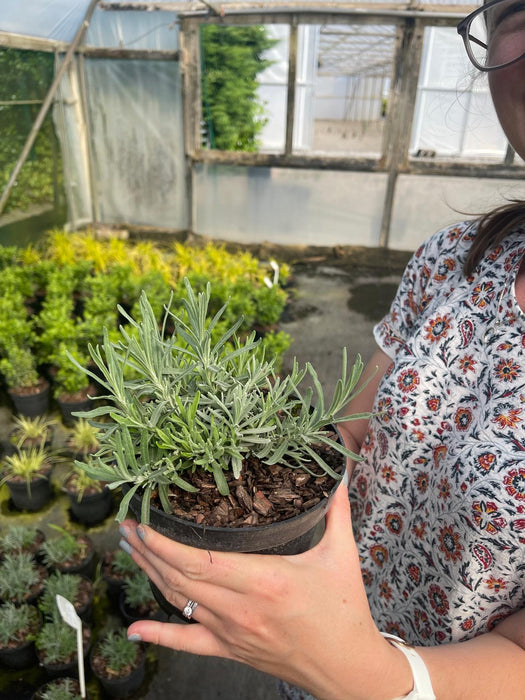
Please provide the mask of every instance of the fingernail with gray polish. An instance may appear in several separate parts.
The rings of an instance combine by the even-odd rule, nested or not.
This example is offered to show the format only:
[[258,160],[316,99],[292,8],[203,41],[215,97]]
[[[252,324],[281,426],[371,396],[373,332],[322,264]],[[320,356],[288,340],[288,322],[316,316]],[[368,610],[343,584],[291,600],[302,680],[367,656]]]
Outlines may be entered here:
[[119,526],[119,532],[123,538],[128,539],[130,534],[130,530],[128,527],[124,526],[120,525],[122,526]]
[[133,633],[133,634],[128,635],[127,639],[129,640],[127,641],[135,642],[142,641],[142,639],[141,635],[137,633]]
[[127,553],[131,555],[132,551],[132,549],[129,543],[125,540],[120,540],[119,545],[120,548]]
[[138,526],[136,531],[139,538],[143,541],[145,540],[145,532],[142,526]]

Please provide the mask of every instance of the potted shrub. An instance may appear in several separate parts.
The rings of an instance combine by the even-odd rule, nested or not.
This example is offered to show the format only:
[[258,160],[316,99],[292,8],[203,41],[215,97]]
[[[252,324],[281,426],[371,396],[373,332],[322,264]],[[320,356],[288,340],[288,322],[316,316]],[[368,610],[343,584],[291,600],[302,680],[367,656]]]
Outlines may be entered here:
[[88,476],[84,470],[76,465],[64,480],[63,489],[69,498],[72,516],[81,523],[87,526],[93,526],[103,521],[110,513],[113,506],[111,493],[105,484]]
[[42,618],[36,607],[28,604],[16,605],[11,601],[0,606],[0,662],[9,668],[20,669],[30,667],[37,662],[35,650],[34,639],[42,625]]
[[59,407],[65,425],[70,426],[75,422],[74,412],[88,409],[90,405],[89,395],[93,396],[95,392],[85,373],[80,370],[76,364],[72,364],[67,353],[71,353],[80,364],[88,362],[88,358],[84,355],[71,342],[67,347],[65,343],[61,343],[56,356],[57,369],[54,378],[54,395]]
[[28,552],[8,553],[0,564],[0,599],[5,602],[12,602],[19,605],[26,603],[32,603],[36,601],[43,591],[47,577],[47,572],[45,567],[38,565]]
[[0,555],[3,556],[8,553],[14,553],[27,552],[36,560],[38,559],[41,547],[46,538],[44,532],[34,526],[15,525],[10,526],[5,532],[0,533]]
[[0,484],[7,484],[13,505],[20,510],[38,511],[48,503],[52,496],[51,474],[52,468],[51,455],[45,448],[39,447],[21,451],[5,457],[2,464],[2,473],[3,477]]
[[49,383],[39,375],[36,356],[33,351],[36,340],[33,320],[29,318],[25,305],[23,284],[20,276],[13,270],[14,278],[8,279],[8,271],[3,271],[2,276],[3,289],[0,298],[0,370],[16,410],[21,415],[34,416],[47,412],[49,397]]
[[[67,675],[77,677],[78,671],[77,635],[75,630],[60,619],[56,618],[51,621],[45,622],[35,640],[35,644],[39,661],[50,678]],[[82,630],[83,638],[83,649],[85,660],[88,656],[91,633],[90,628],[84,625]]]
[[114,606],[118,605],[121,591],[125,581],[135,576],[140,569],[128,553],[119,548],[105,553],[102,559],[101,566],[101,576],[106,584],[108,597]]
[[[183,314],[173,315],[168,308],[160,330],[145,294],[141,298],[141,322],[128,317],[132,330],[121,329],[121,341],[112,343],[106,333],[102,347],[90,348],[93,359],[103,376],[104,397],[110,404],[81,415],[95,421],[102,416],[110,417],[107,423],[100,423],[100,448],[95,462],[80,464],[88,474],[126,492],[116,519],[124,520],[129,505],[140,519],[169,537],[197,547],[222,550],[298,553],[310,547],[315,528],[327,511],[330,496],[342,476],[346,456],[357,458],[338,438],[335,424],[350,417],[337,416],[353,395],[363,366],[359,357],[349,374],[343,351],[343,371],[330,404],[326,404],[315,370],[309,364],[301,370],[295,362],[291,374],[281,378],[274,373],[273,364],[260,354],[253,334],[242,341],[236,336],[240,320],[212,342],[212,334],[222,315],[222,309],[210,320],[207,315],[210,287],[196,296],[187,280]],[[165,339],[163,330],[171,316],[176,327],[172,335]],[[308,375],[316,390],[301,391],[299,384]]]
[[101,639],[97,641],[93,648],[90,658],[90,665],[93,672],[101,684],[106,694],[113,698],[126,698],[135,693],[140,687],[144,679],[145,671],[145,654],[142,645],[131,642],[127,639],[126,629],[122,628],[115,630],[111,630],[105,633]]
[[44,562],[49,569],[66,573],[76,573],[89,577],[93,574],[95,563],[95,549],[92,541],[87,534],[73,534],[58,526],[50,524],[59,534],[55,537],[46,540],[41,549]]
[[58,614],[56,602],[56,596],[58,593],[72,603],[78,615],[86,622],[90,620],[92,611],[93,595],[93,584],[91,580],[78,574],[63,574],[59,572],[53,572],[46,581],[43,592],[38,602],[38,606],[40,610],[47,619],[55,619]]
[[[36,692],[32,696],[31,700],[82,700],[79,681],[73,678],[64,677],[49,681],[38,688]],[[89,697],[86,690],[86,698]]]
[[133,622],[142,619],[148,619],[163,620],[165,617],[152,591],[148,577],[142,570],[138,570],[135,575],[124,580],[123,582],[119,600],[119,610],[125,624],[129,625]]
[[0,358],[0,372],[4,377],[10,397],[18,414],[32,417],[46,413],[49,405],[49,392],[50,386],[48,381],[39,375],[35,356],[30,348],[12,344],[8,349],[5,357]]

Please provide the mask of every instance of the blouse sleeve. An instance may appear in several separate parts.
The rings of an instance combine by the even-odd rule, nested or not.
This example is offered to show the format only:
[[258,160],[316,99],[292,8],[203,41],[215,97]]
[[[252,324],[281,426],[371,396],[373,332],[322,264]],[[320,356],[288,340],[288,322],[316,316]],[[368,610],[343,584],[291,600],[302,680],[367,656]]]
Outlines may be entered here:
[[462,262],[457,245],[467,227],[463,224],[448,228],[435,234],[419,247],[410,260],[406,268],[389,312],[373,329],[375,339],[381,349],[393,359],[399,350],[405,343],[417,325],[420,315],[432,299],[438,282],[442,275],[438,274],[442,269],[450,271],[457,268]]

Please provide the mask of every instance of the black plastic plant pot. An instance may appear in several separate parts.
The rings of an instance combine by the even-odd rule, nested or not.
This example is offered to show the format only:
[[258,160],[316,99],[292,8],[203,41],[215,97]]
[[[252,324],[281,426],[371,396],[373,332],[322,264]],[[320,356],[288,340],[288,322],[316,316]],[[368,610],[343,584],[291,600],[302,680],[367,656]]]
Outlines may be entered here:
[[42,509],[51,499],[53,495],[53,489],[49,478],[43,476],[31,480],[30,490],[25,480],[11,479],[6,481],[13,504],[17,510],[38,511]]
[[114,677],[110,678],[99,673],[93,663],[94,649],[90,657],[90,663],[93,673],[101,685],[106,695],[112,698],[116,698],[121,699],[128,698],[136,693],[144,681],[145,675],[145,655],[143,652],[140,662],[128,675],[121,677]]
[[112,510],[113,505],[111,491],[105,486],[102,491],[90,494],[84,494],[79,502],[77,494],[69,493],[71,512],[74,518],[81,523],[88,526],[92,526],[101,523],[108,517]]
[[92,403],[89,399],[85,399],[78,401],[65,401],[57,398],[57,402],[62,416],[63,423],[67,426],[71,426],[78,420],[73,414],[78,411],[86,411],[92,408]]
[[[193,547],[214,551],[286,555],[300,554],[310,549],[319,539],[324,527],[324,518],[339,482],[334,482],[330,495],[311,508],[291,518],[269,524],[243,528],[217,527],[200,525],[168,513],[154,507],[150,509],[150,526],[161,534],[176,541]],[[150,584],[157,601],[168,614],[175,615],[183,620],[180,611],[170,604],[154,584]],[[140,521],[141,513],[141,496],[136,493],[131,499],[130,508],[136,519]],[[345,461],[342,456],[340,472],[344,471]]]
[[85,540],[88,544],[88,549],[85,557],[81,560],[75,563],[61,562],[55,562],[48,567],[52,570],[58,571],[64,574],[77,574],[93,580],[97,561],[96,560],[96,554],[94,545],[91,539],[86,535],[81,535],[78,539]]
[[34,641],[30,641],[26,640],[17,646],[11,647],[0,647],[0,663],[8,668],[15,669],[24,669],[36,665],[37,659]]
[[22,394],[9,390],[9,395],[14,405],[16,412],[20,415],[27,417],[34,417],[42,415],[48,412],[49,406],[50,385],[47,381],[40,392],[33,394]]

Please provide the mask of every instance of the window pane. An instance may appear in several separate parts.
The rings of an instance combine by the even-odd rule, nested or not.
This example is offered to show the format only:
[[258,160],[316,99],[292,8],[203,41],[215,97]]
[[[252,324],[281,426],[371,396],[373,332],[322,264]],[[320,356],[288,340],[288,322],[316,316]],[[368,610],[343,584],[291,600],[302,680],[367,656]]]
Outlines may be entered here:
[[202,96],[202,138],[204,148],[234,151],[281,150],[284,143],[288,65],[288,27],[266,25],[262,26],[232,26],[204,25],[201,30]]
[[294,149],[298,151],[336,155],[365,155],[378,156],[381,152],[383,128],[387,109],[395,42],[395,27],[388,25],[323,25],[300,27],[298,57],[296,105],[294,132]]

